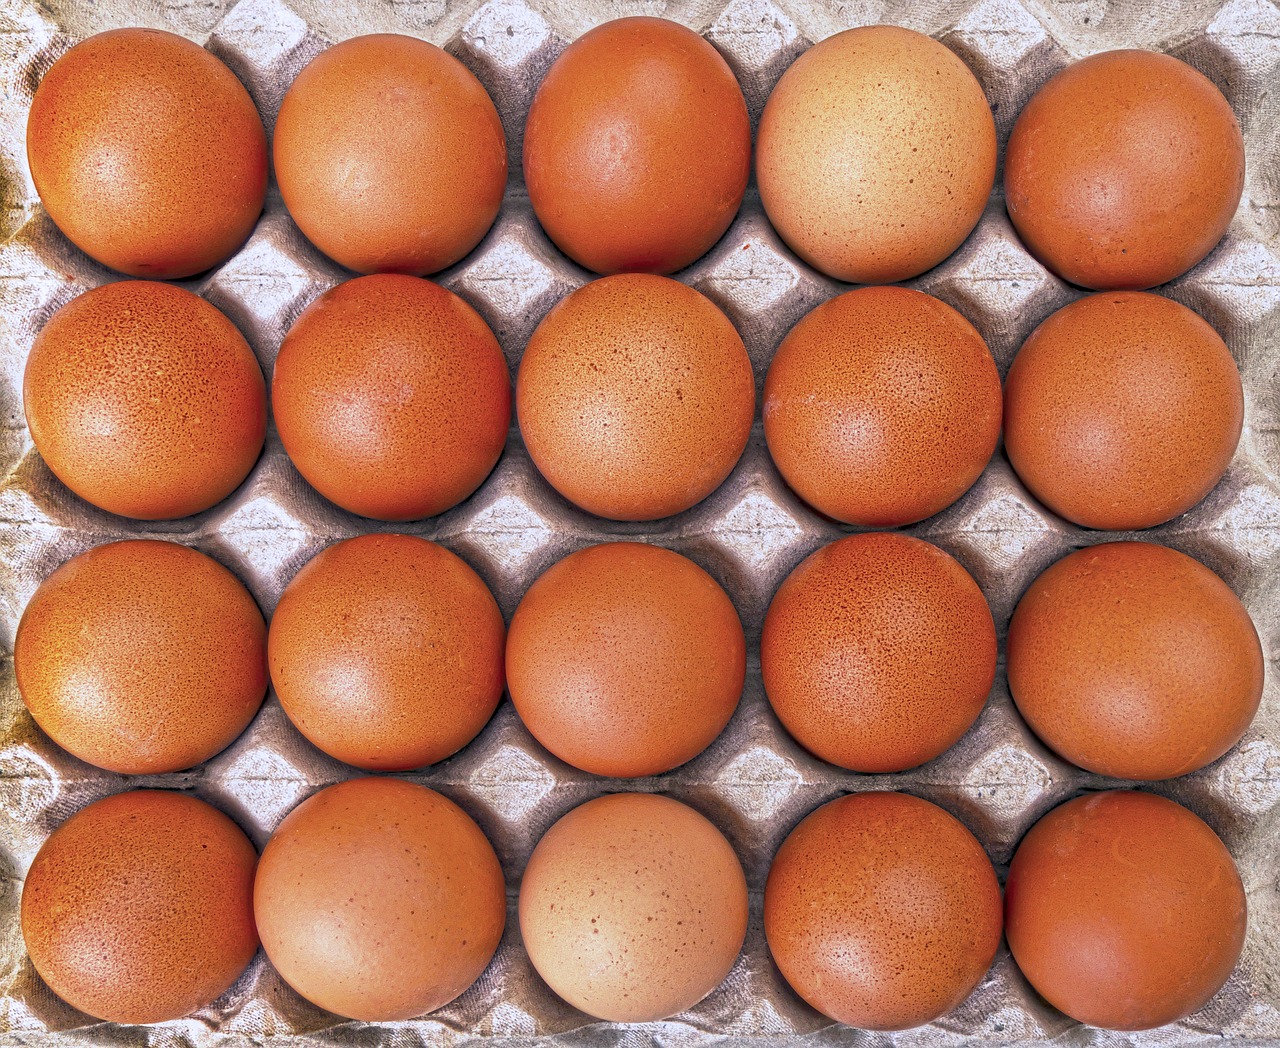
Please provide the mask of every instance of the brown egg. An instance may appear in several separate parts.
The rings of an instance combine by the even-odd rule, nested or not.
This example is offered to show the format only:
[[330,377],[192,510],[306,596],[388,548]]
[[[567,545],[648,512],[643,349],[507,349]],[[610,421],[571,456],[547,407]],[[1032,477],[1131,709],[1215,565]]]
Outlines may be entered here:
[[1245,157],[1242,135],[1232,109],[1217,87],[1194,68],[1168,55],[1135,50],[1120,50],[1094,55],[1070,65],[1047,82],[1028,102],[1014,126],[1006,151],[1004,178],[1008,213],[1026,246],[1043,264],[1070,282],[1094,289],[1145,289],[1178,277],[1206,256],[1224,235],[1242,195]]
[[836,279],[857,283],[889,283],[910,278],[938,264],[956,250],[977,224],[992,189],[997,165],[994,120],[980,84],[962,60],[939,42],[907,29],[882,24],[843,31],[815,45],[797,59],[777,83],[764,110],[758,131],[756,169],[762,203],[774,228],[804,261]]
[[779,587],[765,618],[761,643],[762,677],[769,701],[785,728],[809,751],[829,763],[860,772],[877,773],[904,771],[937,757],[960,739],[981,712],[993,683],[996,665],[996,638],[993,620],[980,588],[957,561],[928,542],[893,533],[865,533],[836,540],[805,559]]
[[1007,660],[1010,689],[1020,712],[1039,737],[1058,754],[1091,772],[1125,779],[1156,780],[1187,774],[1219,758],[1244,735],[1256,712],[1262,696],[1264,661],[1259,639],[1249,615],[1229,587],[1207,567],[1177,551],[1145,542],[1103,544],[1077,551],[1054,564],[1033,582],[1015,611],[1009,629]]
[[245,87],[218,58],[182,37],[154,29],[130,28],[100,33],[71,48],[47,71],[34,95],[27,125],[27,155],[34,184],[50,217],[75,244],[99,262],[129,275],[166,279],[187,277],[224,261],[245,241],[262,211],[267,179],[267,150],[262,122]]
[[253,958],[258,946],[251,903],[256,853],[248,838],[228,817],[190,794],[149,790],[120,793],[100,800],[73,815],[50,836],[36,856],[23,884],[20,926],[34,967],[51,989],[71,1005],[102,1021],[132,1024],[160,1022],[185,1016],[212,1003],[232,985]]
[[506,144],[500,118],[485,88],[461,62],[429,42],[401,35],[381,34],[356,37],[331,47],[307,64],[284,96],[275,127],[273,153],[276,175],[284,202],[300,229],[319,249],[342,265],[362,273],[430,274],[445,268],[467,255],[485,235],[498,214],[507,178]]
[[770,870],[764,898],[764,926],[772,956],[789,984],[811,1005],[836,1021],[868,1030],[901,1030],[928,1023],[960,1005],[990,969],[1001,937],[1001,896],[996,874],[980,843],[959,821],[934,804],[905,794],[873,792],[843,796],[822,806],[805,818],[781,845]]
[[1117,791],[1087,794],[1057,807],[1032,827],[1016,851],[1007,875],[1005,916],[1007,940],[1017,964],[1032,985],[1054,1007],[1091,1026],[1120,1030],[1143,1030],[1174,1022],[1202,1008],[1227,980],[1241,952],[1246,926],[1246,900],[1240,876],[1225,845],[1203,821],[1172,801],[1146,793]]
[[522,359],[516,385],[517,413],[524,442],[538,470],[563,496],[594,515],[619,520],[652,520],[684,511],[708,496],[726,479],[746,447],[756,404],[751,363],[735,327],[713,303],[695,290],[669,278],[638,274],[609,277],[584,285],[553,308],[535,330]]
[[507,651],[507,674],[513,703],[529,731],[554,754],[576,767],[599,775],[626,777],[653,775],[667,771],[699,755],[724,729],[739,702],[745,675],[745,638],[734,606],[719,585],[695,563],[667,549],[624,541],[588,547],[561,560],[532,584],[513,617]]
[[552,65],[533,100],[524,135],[524,172],[532,206],[555,245],[580,264],[599,273],[638,272],[666,274],[685,267],[710,249],[726,231],[740,207],[750,171],[751,131],[744,96],[731,69],[713,46],[694,32],[674,22],[654,17],[628,17],[606,23],[578,38]]
[[981,335],[960,313],[933,297],[903,287],[851,290],[819,306],[801,320],[781,344],[770,367],[764,389],[764,429],[772,458],[789,485],[817,510],[842,522],[889,528],[921,520],[949,506],[973,485],[995,451],[1001,424],[1001,389],[996,365]]
[[1116,530],[1141,529],[1165,522],[1196,505],[1211,491],[1230,463],[1242,431],[1244,401],[1240,376],[1230,351],[1211,326],[1188,308],[1154,294],[1114,292],[1085,297],[1054,313],[1032,333],[1012,363],[1005,382],[1005,446],[1010,462],[1032,494],[1057,514],[1085,527]]
[[582,1012],[610,1022],[646,1022],[660,1020],[689,1009],[718,987],[732,969],[746,936],[748,901],[744,873],[732,846],[712,823],[688,806],[662,795],[622,793],[596,798],[572,810],[551,827],[534,850],[522,879],[519,907],[521,933],[532,964],[553,991]]
[[309,561],[283,592],[272,619],[269,646],[272,681],[286,714],[310,741],[337,759],[371,770],[406,770],[441,761],[469,743],[490,719],[502,695],[505,626],[499,608],[483,581],[464,561],[438,545],[413,536],[369,534],[331,545]]
[[408,1019],[442,1007],[465,991],[484,971],[497,948],[505,925],[506,901],[503,873],[492,847],[476,823],[448,798],[422,786],[391,778],[361,778],[328,787],[303,802],[285,818],[263,851],[254,890],[254,909],[265,952],[283,979],[310,1002],[344,1017],[376,1022]]
[[257,359],[235,326],[217,309],[194,294],[171,285],[137,280],[99,286],[77,297],[54,314],[36,338],[26,365],[23,393],[26,418],[35,446],[53,473],[79,496],[110,512],[145,520],[176,518],[203,511],[227,497],[244,480],[261,452],[266,430],[266,389]]
[[355,514],[385,520],[407,520],[437,515],[469,497],[491,472],[504,447],[511,419],[510,377],[502,351],[483,318],[460,297],[430,282],[407,276],[383,275],[350,280],[333,288],[310,305],[286,335],[277,358],[272,389],[273,410],[283,445],[302,476],[325,497]]

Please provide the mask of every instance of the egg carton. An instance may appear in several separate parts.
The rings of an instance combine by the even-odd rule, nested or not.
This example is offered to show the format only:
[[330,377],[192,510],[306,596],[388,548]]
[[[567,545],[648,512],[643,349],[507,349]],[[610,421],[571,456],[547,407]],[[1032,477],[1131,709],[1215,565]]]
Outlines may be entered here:
[[[1280,672],[1280,95],[1280,10],[1267,0],[881,2],[870,0],[284,0],[0,0],[0,630],[0,1041],[13,1044],[198,1045],[284,1040],[331,1045],[464,1045],[481,1038],[578,1046],[665,1044],[957,1045],[969,1041],[1145,1046],[1280,1040]],[[591,278],[550,244],[534,217],[519,173],[524,115],[543,73],[571,40],[602,20],[640,13],[672,17],[706,36],[737,72],[754,124],[777,77],[811,42],[858,23],[893,22],[933,35],[968,61],[991,100],[1002,147],[1020,107],[1051,74],[1083,55],[1121,46],[1163,50],[1195,65],[1223,90],[1243,125],[1248,163],[1244,198],[1224,242],[1192,271],[1159,291],[1200,312],[1225,338],[1241,368],[1246,394],[1245,432],[1232,466],[1210,497],[1182,517],[1137,536],[1081,530],[1039,507],[998,452],[973,489],[945,512],[904,530],[952,552],[984,588],[1003,642],[1015,601],[1037,573],[1076,547],[1131,536],[1164,543],[1197,557],[1224,577],[1250,609],[1269,659],[1263,708],[1243,742],[1208,768],[1150,788],[1190,807],[1221,834],[1239,864],[1250,902],[1248,939],[1237,971],[1207,1007],[1177,1025],[1141,1034],[1114,1034],[1082,1027],[1045,1004],[1021,977],[1005,948],[968,1002],[925,1028],[874,1035],[834,1024],[801,1001],[772,965],[762,931],[761,894],[773,852],[802,815],[844,791],[902,789],[942,804],[975,832],[1002,874],[1021,835],[1047,810],[1080,791],[1124,785],[1079,771],[1049,753],[1018,718],[1001,671],[983,715],[955,748],[920,769],[892,776],[851,774],[811,758],[781,729],[762,692],[758,652],[762,619],[776,586],[807,553],[851,530],[816,516],[789,491],[770,462],[758,419],[745,455],[726,483],[703,503],[671,519],[641,524],[601,521],[570,506],[537,475],[515,427],[496,471],[469,500],[438,518],[392,527],[352,516],[322,499],[298,476],[272,426],[261,461],[228,501],[187,520],[141,524],[103,513],[68,492],[35,453],[21,411],[22,368],[34,337],[53,311],[87,288],[119,278],[73,247],[42,211],[25,162],[24,132],[32,91],[49,65],[79,38],[130,24],[170,29],[208,46],[245,81],[270,131],[283,93],[300,68],[329,43],[366,32],[407,32],[443,45],[476,73],[498,104],[511,149],[511,178],[499,221],[473,254],[435,279],[476,306],[496,332],[513,372],[533,327],[556,301]],[[142,1028],[99,1023],[53,996],[27,960],[17,921],[23,876],[41,843],[68,815],[106,794],[138,786],[189,790],[234,816],[260,848],[286,813],[315,790],[360,773],[316,751],[288,722],[273,694],[246,733],[221,755],[188,773],[126,778],[84,764],[58,748],[31,721],[15,688],[11,652],[18,618],[35,588],[57,565],[91,546],[126,537],[163,537],[194,545],[234,570],[269,615],[288,580],[317,551],[339,539],[374,530],[404,530],[443,543],[482,574],[508,618],[531,581],[565,554],[595,542],[634,538],[678,550],[706,568],[732,596],[749,638],[748,680],[740,707],[723,735],[699,757],[668,775],[632,781],[601,779],[568,767],[539,746],[505,701],[479,737],[454,758],[406,778],[441,790],[473,815],[493,842],[508,877],[509,927],[483,977],[451,1005],[419,1020],[367,1026],[312,1007],[285,985],[261,954],[224,997],[190,1018]],[[630,1027],[596,1021],[561,1002],[534,973],[520,943],[514,907],[521,873],[535,842],[556,819],[586,799],[616,790],[666,791],[710,816],[744,861],[752,900],[745,950],[722,986],[694,1008],[666,1022]],[[752,358],[758,392],[777,344],[801,315],[845,288],[797,261],[770,228],[753,185],[732,228],[708,255],[677,276],[717,302],[739,328]],[[949,260],[909,284],[951,303],[983,332],[1003,374],[1021,342],[1044,317],[1082,294],[1043,269],[1020,245],[1007,219],[998,185],[976,230]],[[247,336],[269,379],[281,337],[313,298],[349,275],[317,253],[293,226],[272,183],[264,215],[244,248],[214,272],[182,283],[224,311]]]

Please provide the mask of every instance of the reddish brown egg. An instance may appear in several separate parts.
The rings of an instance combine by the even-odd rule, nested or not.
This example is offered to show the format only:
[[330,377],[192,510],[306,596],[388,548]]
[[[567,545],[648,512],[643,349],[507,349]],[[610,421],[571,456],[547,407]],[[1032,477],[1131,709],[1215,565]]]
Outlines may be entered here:
[[1145,289],[1178,277],[1206,256],[1224,235],[1242,195],[1245,159],[1242,134],[1232,109],[1217,87],[1194,68],[1168,55],[1135,50],[1120,50],[1094,55],[1070,65],[1047,82],[1028,102],[1014,126],[1006,151],[1004,174],[1007,209],[1024,243],[1043,264],[1070,282],[1094,289]]
[[483,832],[463,810],[434,790],[393,778],[363,778],[336,784],[308,798],[285,818],[263,851],[254,888],[254,910],[265,953],[284,980],[310,1002],[344,1017],[373,1022],[404,1020],[438,1009],[464,992],[484,972],[500,941],[506,918],[505,882],[498,860]]
[[1005,446],[1010,462],[1032,494],[1057,514],[1086,527],[1116,530],[1140,529],[1163,523],[1196,505],[1211,491],[1230,463],[1242,432],[1244,401],[1240,376],[1229,349],[1211,326],[1188,308],[1154,294],[1114,292],[1085,297],[1054,313],[1031,334],[1011,365],[1005,384]]
[[800,563],[779,588],[766,615],[761,642],[761,669],[768,698],[784,727],[807,749],[827,762],[862,773],[900,772],[933,759],[957,742],[981,712],[993,683],[996,664],[996,638],[993,620],[980,588],[956,560],[927,542],[894,533],[867,533],[846,537],[823,547]]
[[437,515],[471,495],[491,472],[505,445],[511,414],[510,376],[500,346],[480,315],[458,296],[430,282],[407,276],[381,275],[346,281],[321,296],[298,318],[281,345],[273,377],[272,400],[277,427],[288,455],[304,478],[324,496],[350,512],[382,520],[407,520]]
[[1005,915],[1007,940],[1018,966],[1036,990],[1054,1007],[1091,1026],[1127,1031],[1153,1028],[1177,1021],[1206,1005],[1228,978],[1240,954],[1246,931],[1246,900],[1241,879],[1229,852],[1211,829],[1191,812],[1164,798],[1144,793],[1116,791],[1084,795],[1057,807],[1032,827],[1018,848],[1007,874]]
[[507,675],[513,703],[530,732],[555,755],[578,768],[600,775],[627,777],[661,774],[693,758],[716,738],[731,718],[744,686],[746,641],[734,606],[719,585],[695,563],[669,550],[638,543],[606,543],[579,551],[558,562],[532,585],[513,616],[507,651]]
[[320,250],[344,266],[362,273],[430,274],[446,268],[468,254],[484,236],[498,215],[507,177],[506,143],[499,115],[481,83],[461,62],[429,42],[401,35],[377,34],[346,40],[321,53],[300,72],[283,99],[274,131],[273,158],[283,200],[300,229]]
[[369,534],[331,545],[309,561],[283,592],[271,622],[269,652],[272,683],[288,716],[311,742],[337,759],[371,770],[406,770],[441,761],[471,741],[490,719],[502,695],[505,628],[501,612],[483,581],[465,562],[442,547],[414,536]]
[[21,930],[34,967],[50,988],[68,1003],[98,1019],[129,1025],[178,1019],[209,1005],[226,991],[249,964],[259,945],[251,906],[256,850],[241,830],[221,812],[187,794],[151,790],[120,793],[88,805],[57,828],[36,855],[22,887]]
[[532,205],[543,227],[558,247],[580,264],[599,273],[638,272],[667,274],[686,266],[709,250],[729,227],[742,201],[750,171],[751,131],[744,96],[731,69],[713,46],[694,32],[674,22],[654,17],[630,17],[608,22],[579,37],[552,65],[533,100],[524,135],[524,172]]
[[221,312],[194,294],[168,284],[124,280],[84,292],[53,315],[34,342],[24,373],[24,407],[33,442],[51,471],[78,495],[109,512],[146,520],[182,517],[208,509],[228,496],[245,478],[261,453],[266,429],[266,388],[258,361],[238,330]]
[[167,279],[186,277],[224,261],[246,240],[262,210],[267,180],[267,155],[264,128],[248,92],[226,65],[204,49],[179,36],[153,29],[129,28],[100,33],[71,48],[46,72],[33,98],[27,126],[27,154],[34,184],[50,217],[75,244],[99,262],[130,275]]
[[848,1025],[871,1030],[901,1030],[921,1025],[944,1015],[964,1001],[989,970],[1001,938],[1001,896],[995,871],[977,839],[957,820],[938,806],[906,794],[873,792],[843,796],[818,808],[797,826],[779,848],[769,874],[764,899],[764,926],[772,956],[792,988],[821,1013]]

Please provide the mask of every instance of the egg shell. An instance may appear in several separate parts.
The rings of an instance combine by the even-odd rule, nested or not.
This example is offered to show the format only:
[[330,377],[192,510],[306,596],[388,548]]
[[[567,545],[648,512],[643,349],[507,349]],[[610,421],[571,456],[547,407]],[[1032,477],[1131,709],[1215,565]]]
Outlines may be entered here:
[[283,979],[310,1002],[344,1017],[373,1022],[405,1020],[440,1008],[465,991],[484,971],[497,948],[505,923],[505,887],[500,864],[483,832],[465,812],[434,790],[393,778],[361,778],[328,787],[304,801],[286,817],[264,849],[254,889],[254,907],[265,952]]
[[201,298],[173,285],[143,281],[120,281],[89,290],[56,311],[36,338],[26,364],[23,391],[26,418],[35,446],[52,472],[79,496],[107,511],[145,521],[182,517],[208,509],[228,496],[245,478],[261,453],[266,431],[266,389],[259,363],[241,334],[221,312]]
[[583,266],[600,273],[634,272],[667,273],[683,268],[708,251],[726,231],[740,207],[750,172],[751,132],[745,100],[733,72],[714,47],[692,30],[662,18],[632,17],[608,22],[579,37],[554,63],[543,80],[530,109],[524,137],[524,173],[532,205],[544,229],[559,248]]
[[212,1003],[232,985],[253,958],[258,945],[251,905],[256,852],[247,837],[228,817],[202,801],[182,793],[148,790],[119,793],[95,802],[67,819],[46,841],[32,863],[22,888],[21,929],[33,965],[52,990],[74,1007],[104,1021],[133,1024],[159,1022],[183,1017]]
[[1167,799],[1147,793],[1116,791],[1083,795],[1054,809],[1031,828],[1013,857],[1006,882],[1006,936],[1017,965],[1036,990],[1054,1007],[1091,1026],[1124,1031],[1150,1029],[1183,1019],[1209,1001],[1229,977],[1240,954],[1246,931],[1246,899],[1241,879],[1229,852],[1210,827],[1189,811]]
[[999,437],[1002,411],[1000,380],[992,355],[979,332],[959,313],[934,297],[906,288],[888,287],[851,290],[815,308],[792,329],[775,354],[764,387],[764,430],[772,458],[789,485],[815,509],[841,522],[889,528],[925,519],[950,505],[973,485],[992,456]]
[[755,393],[751,361],[733,324],[709,299],[684,284],[661,276],[630,274],[602,278],[576,290],[551,310],[536,329],[523,354],[516,385],[517,413],[524,442],[536,467],[560,494],[590,513],[617,520],[654,520],[686,510],[712,493],[728,476],[746,448],[754,415]]
[[514,614],[507,651],[507,671],[513,703],[531,733],[554,754],[574,766],[601,776],[632,777],[664,773],[701,753],[723,730],[737,706],[745,681],[745,637],[733,604],[714,579],[690,560],[669,550],[638,543],[609,543],[590,547],[565,557],[534,582]]
[[351,38],[324,51],[301,71],[283,98],[275,126],[273,154],[276,175],[286,207],[304,234],[326,255],[356,272],[426,275],[446,268],[464,257],[481,241],[498,214],[507,179],[506,143],[499,115],[481,82],[457,59],[426,41],[392,33]]
[[805,818],[782,843],[770,870],[764,897],[764,927],[772,956],[792,988],[821,1013],[848,1025],[871,1030],[903,1030],[933,1021],[961,1004],[989,971],[1001,938],[1001,896],[996,874],[980,843],[958,820],[936,805],[906,794],[871,792],[844,796],[822,806]]
[[352,513],[383,520],[407,520],[437,515],[471,495],[494,468],[505,444],[511,417],[510,375],[499,345],[481,316],[458,296],[430,282],[409,276],[381,275],[349,280],[324,293],[303,312],[283,340],[275,367],[271,398],[277,426],[287,453],[304,478],[324,496]]
[[857,772],[880,773],[904,771],[937,757],[960,739],[982,711],[994,680],[997,653],[994,623],[980,588],[960,564],[939,548],[917,539],[893,533],[864,533],[836,540],[808,557],[783,582],[766,613],[761,642],[761,670],[768,699],[784,727],[799,743],[822,760]]
[[1229,349],[1209,324],[1188,308],[1156,294],[1109,292],[1081,298],[1051,315],[1028,338],[1010,366],[1005,385],[1005,447],[1011,464],[1033,495],[1056,513],[1084,527],[1117,530],[1140,529],[1160,524],[1192,508],[1212,490],[1231,462],[1243,428],[1244,400],[1240,376]]
[[1007,145],[1004,170],[1005,194],[1009,216],[1026,246],[1043,264],[1070,282],[1092,289],[1142,290],[1172,280],[1206,257],[1227,230],[1242,195],[1245,161],[1242,133],[1231,107],[1217,87],[1196,69],[1169,55],[1137,50],[1117,50],[1090,56],[1067,67],[1042,86],[1021,111]]
[[103,264],[132,276],[171,279],[191,276],[224,261],[246,240],[262,211],[267,181],[267,154],[264,128],[248,92],[227,66],[207,51],[182,37],[155,29],[127,28],[97,34],[71,48],[51,66],[34,94],[27,124],[27,155],[34,185],[49,216],[78,247]]
[[621,793],[597,798],[575,808],[551,827],[532,853],[521,883],[519,909],[521,933],[533,966],[555,993],[583,1012],[610,1022],[650,1022],[686,1011],[718,987],[733,967],[745,938],[749,910],[745,878],[734,849],[714,825],[693,809],[664,795]]

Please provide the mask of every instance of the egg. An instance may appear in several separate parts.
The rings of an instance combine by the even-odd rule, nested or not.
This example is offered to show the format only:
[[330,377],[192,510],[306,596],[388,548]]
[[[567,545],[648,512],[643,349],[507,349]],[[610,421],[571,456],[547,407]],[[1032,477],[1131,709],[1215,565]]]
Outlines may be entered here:
[[391,778],[361,778],[333,785],[308,798],[284,819],[264,849],[254,887],[254,909],[265,952],[283,979],[307,1000],[341,1016],[371,1022],[405,1020],[438,1009],[462,994],[484,971],[497,948],[505,925],[506,901],[503,873],[492,847],[477,824],[453,802],[426,787]]
[[1136,50],[1099,53],[1072,64],[1049,80],[1024,107],[1011,133],[1005,156],[1004,176],[1007,211],[1025,245],[1045,266],[1072,283],[1099,290],[1142,290],[1174,279],[1203,259],[1225,234],[1243,193],[1245,158],[1241,130],[1229,103],[1211,81],[1187,64],[1168,55]]
[[256,852],[247,837],[226,815],[192,796],[177,792],[145,790],[119,793],[91,804],[58,826],[38,852],[22,885],[21,929],[33,966],[50,988],[67,1003],[97,1019],[126,1024],[154,1023],[183,1017],[212,1003],[234,983],[252,959],[259,945],[251,905]]
[[570,811],[549,829],[532,853],[520,887],[519,912],[521,934],[533,966],[554,992],[580,1011],[607,1021],[629,1023],[661,1020],[691,1008],[719,986],[734,965],[745,939],[748,913],[747,889],[742,867],[731,845],[710,821],[686,805],[662,795],[622,793],[596,798]]
[[728,229],[741,204],[750,171],[751,132],[745,100],[734,74],[715,48],[698,34],[674,22],[655,17],[630,17],[608,22],[577,38],[552,65],[533,100],[524,132],[524,173],[532,205],[547,235],[572,259],[597,273],[640,272],[666,274],[685,267],[708,251]]
[[1230,588],[1206,566],[1175,550],[1139,541],[1096,545],[1068,555],[1040,575],[1022,597],[1009,626],[1007,665],[1011,693],[1023,717],[1041,739],[1059,755],[1091,772],[1124,779],[1157,780],[1190,773],[1218,759],[1243,736],[1260,706],[1265,660],[1250,616]]
[[312,60],[298,75],[283,98],[274,130],[273,156],[276,175],[287,210],[309,240],[337,263],[361,273],[431,274],[458,262],[478,244],[498,216],[507,177],[506,143],[499,115],[481,82],[457,59],[428,42],[398,34],[360,35],[333,46]]
[[310,559],[285,590],[272,617],[269,654],[272,682],[286,714],[311,742],[337,759],[369,770],[392,771],[411,769],[443,760],[470,742],[487,723],[502,696],[505,628],[500,609],[482,580],[464,561],[437,544],[408,535],[368,534],[334,544]]
[[944,45],[909,29],[879,24],[851,29],[822,40],[796,59],[779,80],[764,109],[758,129],[756,171],[762,203],[774,228],[803,261],[834,278],[854,283],[889,284],[921,274],[954,253],[980,219],[994,183],[997,150],[994,120],[981,86],[964,62]]
[[500,346],[480,315],[458,296],[431,282],[403,275],[378,275],[348,281],[319,296],[294,323],[281,344],[272,385],[272,404],[283,447],[303,477],[325,497],[359,516],[398,521],[438,515],[470,496],[492,471],[505,445],[511,417],[510,376]]
[[26,363],[23,392],[26,420],[36,448],[53,473],[79,496],[107,511],[145,521],[181,517],[203,511],[223,500],[243,482],[262,450],[266,429],[266,389],[257,359],[235,326],[216,308],[194,294],[169,284],[124,280],[98,287],[79,295],[52,316],[36,338]]
[[197,550],[167,541],[129,540],[98,546],[67,561],[40,584],[22,615],[14,643],[14,667],[21,697],[38,725],[58,744],[82,760],[120,774],[156,774],[188,769],[218,754],[244,731],[261,706],[266,690],[266,628],[261,613],[247,590],[229,570]]
[[226,65],[204,49],[179,36],[153,29],[127,28],[97,34],[71,48],[48,69],[34,94],[27,124],[27,156],[34,185],[49,216],[71,241],[97,261],[131,276],[172,279],[190,276],[223,262],[245,242],[262,211],[267,181],[267,151],[263,124],[246,89]]
[[697,756],[718,736],[731,718],[743,690],[746,654],[743,630],[731,599],[707,573],[687,558],[668,550],[639,543],[623,542],[592,546],[565,557],[534,582],[514,614],[507,649],[507,674],[513,703],[526,726],[547,749],[571,765],[598,775],[629,777],[661,774]]
[[1127,1031],[1148,1029],[1178,1021],[1203,1007],[1225,983],[1240,956],[1246,929],[1246,899],[1241,879],[1229,852],[1212,830],[1191,812],[1169,800],[1147,793],[1115,791],[1083,795],[1054,809],[1033,826],[1019,846],[1010,865],[1006,885],[1006,936],[1016,963],[1033,987],[1053,1006],[1090,1026]]
[[839,521],[874,527],[892,527],[928,518],[953,503],[972,486],[994,453],[1001,425],[1001,388],[995,363],[981,335],[960,313],[930,295],[896,286],[849,291],[815,308],[794,327],[778,348],[764,386],[764,431],[773,461],[788,484],[816,510]]
[[1154,294],[1113,292],[1085,297],[1052,314],[1030,335],[1011,365],[1005,383],[1005,447],[1011,464],[1033,495],[1058,515],[1085,527],[1115,530],[1141,529],[1163,523],[1195,506],[1211,491],[1230,464],[1242,432],[1244,401],[1240,376],[1229,349],[1209,324],[1184,306]]
[[537,469],[562,496],[592,514],[618,520],[653,520],[684,511],[710,495],[728,476],[746,448],[755,409],[754,375],[746,350],[733,324],[712,302],[692,288],[666,277],[634,274],[602,278],[576,290],[553,308],[537,327],[524,352],[516,383],[517,414],[525,445]]
[[993,683],[996,665],[996,635],[991,613],[977,584],[956,560],[928,542],[893,533],[865,533],[838,539],[807,557],[782,583],[766,613],[761,642],[761,671],[769,703],[788,732],[817,758],[847,769],[869,773],[900,772],[934,759],[957,742],[981,713]]
[[960,1005],[987,974],[1001,940],[1001,893],[994,869],[978,840],[957,820],[937,805],[902,793],[870,792],[843,796],[816,809],[794,829],[779,848],[769,873],[764,896],[764,926],[771,954],[789,985],[817,1010],[841,1023],[867,1030],[902,1030],[931,1022]]

